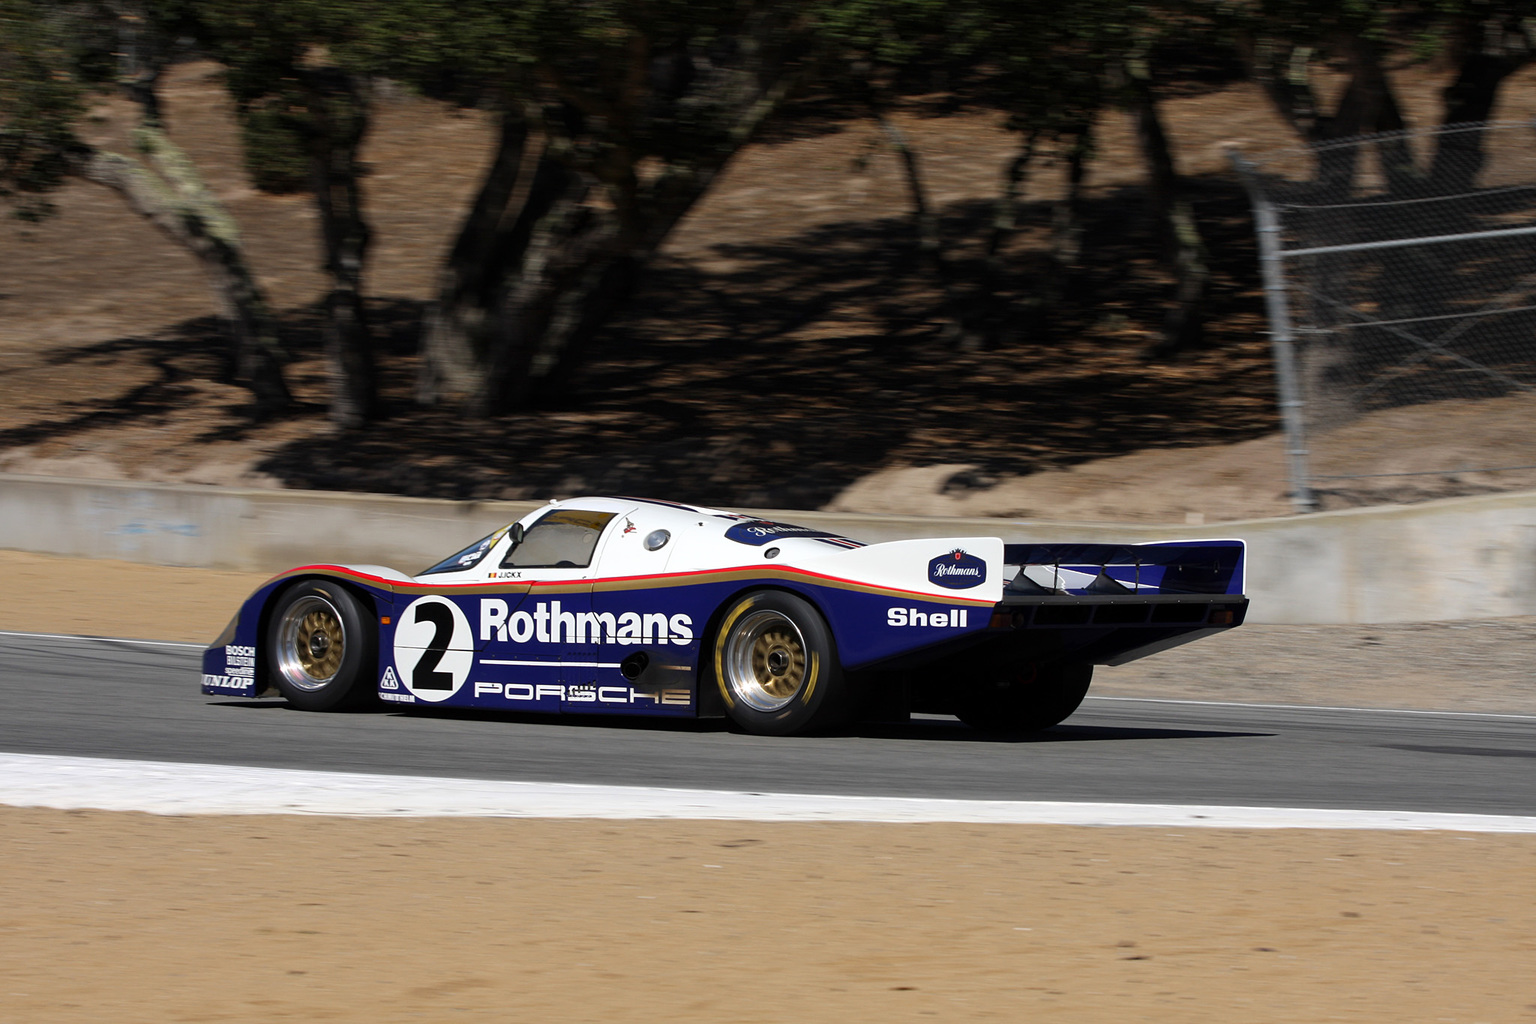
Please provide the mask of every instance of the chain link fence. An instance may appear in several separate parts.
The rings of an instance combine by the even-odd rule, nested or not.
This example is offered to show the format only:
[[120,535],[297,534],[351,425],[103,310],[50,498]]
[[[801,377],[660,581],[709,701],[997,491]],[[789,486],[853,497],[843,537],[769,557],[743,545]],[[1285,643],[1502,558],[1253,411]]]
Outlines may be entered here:
[[1508,123],[1383,134],[1292,149],[1256,159],[1229,152],[1252,198],[1289,454],[1292,496],[1298,511],[1536,486],[1536,240],[1536,124]]

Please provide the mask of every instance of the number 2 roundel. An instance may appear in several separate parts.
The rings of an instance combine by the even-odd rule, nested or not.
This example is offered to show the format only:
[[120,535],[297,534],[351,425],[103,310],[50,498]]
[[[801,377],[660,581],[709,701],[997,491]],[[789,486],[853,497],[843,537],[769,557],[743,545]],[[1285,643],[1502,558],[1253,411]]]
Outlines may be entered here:
[[465,613],[453,602],[441,596],[426,596],[413,601],[399,616],[394,638],[394,659],[396,668],[406,689],[420,701],[439,702],[449,699],[463,686],[471,671],[474,655],[472,630]]

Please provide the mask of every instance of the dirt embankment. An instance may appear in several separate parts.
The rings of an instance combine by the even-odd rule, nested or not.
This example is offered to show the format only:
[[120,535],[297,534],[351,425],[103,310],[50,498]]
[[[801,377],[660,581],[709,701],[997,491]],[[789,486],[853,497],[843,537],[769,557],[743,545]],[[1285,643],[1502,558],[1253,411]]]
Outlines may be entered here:
[[[249,423],[245,392],[216,382],[223,348],[208,291],[193,261],[102,189],[79,183],[59,194],[60,217],[33,228],[0,221],[0,471],[345,489],[472,497],[540,497],[578,492],[636,493],[753,507],[893,508],[1106,519],[1238,518],[1287,512],[1270,364],[1247,203],[1218,150],[1228,140],[1263,149],[1292,139],[1256,90],[1245,83],[1184,83],[1170,90],[1163,109],[1208,237],[1214,277],[1205,346],[1170,360],[1147,360],[1170,290],[1145,206],[1131,125],[1117,112],[1104,117],[1089,178],[1084,263],[1045,329],[1025,330],[989,352],[955,353],[942,342],[938,292],[915,254],[900,167],[871,122],[827,107],[802,106],[741,154],[673,237],[631,307],[597,341],[569,399],[558,407],[476,423],[410,403],[417,326],[440,257],[491,152],[485,118],[402,97],[382,103],[368,145],[367,207],[377,233],[368,279],[381,363],[384,419],[366,431],[334,436],[324,418],[326,387],[315,304],[323,291],[309,199],[256,194],[244,178],[228,103],[212,65],[182,64],[164,82],[170,128],[243,226],[254,270],[284,314],[296,415],[268,425]],[[945,115],[917,100],[898,119],[923,156],[930,190],[961,270],[978,262],[1000,174],[1018,142],[990,112]],[[1463,417],[1438,409],[1377,426],[1388,446],[1355,472],[1393,472],[1395,456],[1433,436],[1453,465],[1529,464],[1501,457],[1525,435],[1529,417]],[[1009,255],[1015,299],[1030,299],[1062,167],[1039,165],[1026,183],[1026,226]],[[1531,473],[1332,487],[1324,502],[1350,504],[1536,485]],[[1445,69],[1418,66],[1393,74],[1406,111],[1417,125],[1433,121]],[[1505,83],[1500,118],[1536,116],[1536,67]],[[124,147],[128,108],[113,100],[98,109],[89,129],[100,143]]]

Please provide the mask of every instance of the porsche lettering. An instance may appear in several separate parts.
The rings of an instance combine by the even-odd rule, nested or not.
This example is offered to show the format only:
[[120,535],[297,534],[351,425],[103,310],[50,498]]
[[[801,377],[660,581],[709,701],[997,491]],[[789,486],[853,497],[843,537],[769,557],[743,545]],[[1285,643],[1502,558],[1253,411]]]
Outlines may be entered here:
[[668,689],[655,692],[637,690],[628,686],[581,684],[557,684],[509,683],[478,681],[474,684],[475,697],[492,696],[515,702],[537,702],[552,698],[569,703],[632,705],[649,703],[676,706],[685,706],[691,703],[689,691],[685,689]]

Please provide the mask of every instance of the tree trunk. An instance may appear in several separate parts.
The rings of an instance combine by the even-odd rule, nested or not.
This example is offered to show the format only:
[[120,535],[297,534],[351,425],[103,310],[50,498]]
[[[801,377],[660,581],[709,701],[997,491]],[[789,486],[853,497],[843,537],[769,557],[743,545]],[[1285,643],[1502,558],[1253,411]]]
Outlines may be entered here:
[[642,261],[632,253],[621,253],[609,258],[595,260],[559,298],[528,368],[524,400],[542,400],[546,404],[568,393],[571,375],[579,364],[582,351],[632,290],[642,271]]
[[1039,132],[1029,132],[1019,152],[1008,163],[1003,175],[1003,188],[994,207],[993,219],[986,250],[990,268],[996,275],[1003,269],[997,256],[1018,229],[1020,198],[1028,169],[1035,152],[1039,136]]
[[475,351],[477,374],[464,405],[470,416],[486,416],[506,411],[522,403],[529,392],[524,386],[539,336],[546,325],[560,284],[570,272],[569,261],[583,257],[576,251],[581,228],[588,223],[584,201],[589,186],[562,161],[547,150],[540,157],[520,209],[511,224],[499,232],[485,259],[486,285],[485,323],[481,329],[485,343]]
[[198,213],[185,222],[189,232],[206,233],[213,260],[205,262],[224,300],[231,341],[229,361],[234,379],[248,384],[255,395],[257,416],[262,417],[284,410],[292,401],[282,371],[283,360],[275,317],[264,294],[245,262],[237,225],[206,185],[189,158],[159,129],[144,128],[135,133],[137,146],[183,201]]
[[[1348,40],[1352,74],[1329,127],[1329,139],[1341,139],[1383,132],[1399,132],[1406,126],[1375,42],[1359,37]],[[1419,176],[1405,138],[1388,138],[1377,143],[1379,160],[1390,190],[1399,191],[1412,186]],[[1329,184],[1345,190],[1350,186],[1358,159],[1359,147],[1345,147],[1325,152],[1331,162],[1323,179]]]
[[203,184],[190,161],[159,129],[145,127],[135,132],[135,142],[159,173],[126,156],[93,149],[77,166],[78,176],[118,192],[133,209],[198,258],[213,285],[231,335],[228,368],[233,378],[248,385],[255,396],[255,415],[261,419],[281,411],[291,402],[284,377],[275,321],[263,293],[246,265],[236,225]]
[[[483,388],[469,410],[471,415],[490,415],[527,404],[535,391],[534,366],[563,294],[599,257],[599,250],[617,236],[617,220],[612,211],[589,209],[584,203],[588,186],[576,175],[567,176],[563,193],[555,193],[545,202],[542,214],[529,213],[529,230],[518,272],[511,280],[497,320],[495,342],[489,358]],[[552,184],[557,176],[549,173],[548,179]]]
[[1204,244],[1187,198],[1183,194],[1145,63],[1132,60],[1127,69],[1138,139],[1149,174],[1149,199],[1162,234],[1176,282],[1174,302],[1167,312],[1162,339],[1155,349],[1156,354],[1168,354],[1196,343],[1202,332],[1204,299],[1210,276]]
[[[1405,124],[1375,43],[1355,36],[1344,41],[1352,75],[1333,114],[1323,114],[1310,78],[1310,64],[1316,53],[1311,47],[1289,45],[1266,37],[1244,45],[1251,73],[1279,112],[1307,143],[1314,144],[1366,134],[1401,130]],[[1318,153],[1318,182],[1329,190],[1350,190],[1358,165],[1359,147],[1322,148]],[[1412,156],[1403,140],[1384,142],[1381,154],[1383,167],[1393,187],[1405,185],[1415,177]]]
[[707,192],[730,156],[740,148],[786,95],[791,83],[786,79],[744,104],[727,133],[727,147],[698,162],[672,167],[652,185],[620,208],[629,214],[627,219],[590,210],[566,240],[568,270],[549,304],[547,318],[528,351],[522,375],[510,392],[513,403],[525,403],[536,397],[547,403],[563,395],[587,345],[636,285],[647,264],[681,220]]
[[219,300],[230,343],[225,368],[226,378],[248,386],[254,394],[256,418],[261,419],[284,410],[292,401],[282,371],[283,360],[275,321],[264,294],[246,264],[237,225],[207,186],[193,163],[165,132],[157,85],[166,57],[162,43],[139,2],[120,0],[110,6],[116,17],[118,86],[140,109],[140,127],[133,132],[134,146],[150,167],[114,153],[93,152],[81,162],[82,176],[121,193],[133,208],[194,254],[205,270]]
[[522,253],[505,251],[510,247],[497,243],[516,226],[508,221],[509,213],[518,208],[514,201],[528,147],[528,123],[520,111],[510,108],[502,115],[496,155],[439,275],[438,298],[425,315],[416,399],[424,404],[464,401],[477,390],[499,286],[507,274],[506,259],[519,259]]
[[921,258],[929,265],[943,294],[941,313],[946,323],[946,340],[962,350],[974,350],[980,347],[981,337],[971,329],[966,313],[967,304],[960,292],[959,283],[945,252],[938,213],[933,210],[928,197],[919,157],[905,135],[877,105],[873,113],[901,162],[911,202],[913,223]]
[[[1531,43],[1519,19],[1489,19],[1464,19],[1460,26],[1462,54],[1457,77],[1443,92],[1444,111],[1442,125],[1450,125],[1485,122],[1489,120],[1500,88],[1505,79],[1531,59]],[[1440,134],[1430,173],[1439,190],[1464,191],[1472,189],[1486,159],[1480,131]]]
[[1309,71],[1314,52],[1312,47],[1295,45],[1265,35],[1256,39],[1241,39],[1239,46],[1247,59],[1250,75],[1261,87],[1284,119],[1308,142],[1316,141],[1326,130],[1326,118],[1321,112]]
[[[588,204],[589,180],[571,166],[573,144],[568,139],[554,135],[541,156],[513,227],[500,232],[487,260],[488,284],[497,287],[493,322],[487,331],[488,349],[480,361],[479,386],[466,404],[467,415],[484,416],[557,400],[564,392],[589,342],[636,283],[650,259],[680,221],[709,188],[726,162],[780,103],[792,83],[786,77],[740,100],[734,120],[722,131],[720,147],[686,163],[676,162],[643,185],[631,167],[606,168],[605,181],[622,179],[630,194],[610,204]],[[615,146],[606,155],[623,163],[625,156]]]
[[312,73],[315,125],[312,140],[311,165],[326,269],[332,284],[324,304],[326,313],[325,348],[331,384],[330,419],[341,428],[356,428],[375,415],[376,385],[371,339],[364,305],[363,276],[371,234],[363,212],[358,152],[368,127],[368,103],[362,84],[340,70],[325,69]]
[[1055,280],[1052,287],[1057,298],[1062,292],[1061,283],[1071,268],[1076,265],[1081,253],[1083,230],[1083,204],[1082,197],[1087,158],[1091,143],[1091,128],[1083,124],[1078,130],[1063,134],[1058,140],[1058,151],[1065,148],[1066,189],[1063,197],[1053,204],[1051,230],[1051,258]]
[[1003,256],[1004,250],[1018,229],[1023,185],[1039,141],[1039,131],[1031,131],[1026,136],[1019,150],[1005,165],[1001,192],[994,206],[991,228],[987,240],[982,278],[975,299],[978,314],[973,316],[985,333],[987,347],[995,347],[1013,341],[1024,328],[1024,322],[1038,323],[1045,306],[1044,290],[1021,300],[1026,316],[1006,298],[1010,283],[1007,264]]

